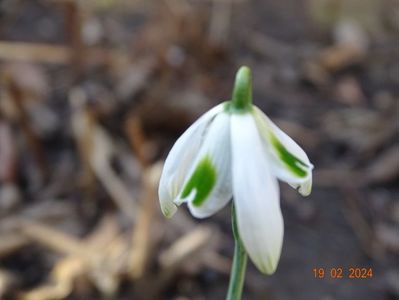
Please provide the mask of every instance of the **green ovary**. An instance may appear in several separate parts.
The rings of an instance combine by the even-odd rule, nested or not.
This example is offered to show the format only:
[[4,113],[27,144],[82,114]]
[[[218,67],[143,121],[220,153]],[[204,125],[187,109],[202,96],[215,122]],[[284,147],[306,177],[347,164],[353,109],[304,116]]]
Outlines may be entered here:
[[209,195],[216,183],[217,173],[215,168],[209,156],[205,156],[198,164],[195,170],[188,181],[183,190],[182,194],[182,198],[186,198],[195,188],[196,192],[195,197],[192,202],[194,206],[199,206],[204,203],[204,202]]

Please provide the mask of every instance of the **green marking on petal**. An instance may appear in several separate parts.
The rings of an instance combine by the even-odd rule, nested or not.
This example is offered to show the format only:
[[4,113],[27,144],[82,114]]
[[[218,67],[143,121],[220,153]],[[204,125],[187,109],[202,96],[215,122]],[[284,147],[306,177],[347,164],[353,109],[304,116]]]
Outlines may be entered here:
[[290,170],[292,172],[299,177],[306,177],[307,175],[307,171],[302,168],[308,168],[308,165],[289,152],[284,146],[274,135],[270,134],[270,140],[272,144],[277,151],[279,157]]
[[207,197],[210,193],[215,185],[216,181],[217,173],[215,168],[213,165],[209,156],[205,156],[198,164],[195,170],[191,176],[184,188],[182,194],[182,198],[186,198],[195,188],[196,192],[195,197],[193,201],[193,205],[198,207],[205,201]]
[[258,109],[254,110],[253,115],[255,119],[261,135],[273,146],[279,158],[290,171],[298,177],[303,178],[309,174],[307,169],[311,168],[309,165],[298,158],[286,149],[286,148],[280,141],[273,133],[271,129],[263,119],[262,116],[262,112]]

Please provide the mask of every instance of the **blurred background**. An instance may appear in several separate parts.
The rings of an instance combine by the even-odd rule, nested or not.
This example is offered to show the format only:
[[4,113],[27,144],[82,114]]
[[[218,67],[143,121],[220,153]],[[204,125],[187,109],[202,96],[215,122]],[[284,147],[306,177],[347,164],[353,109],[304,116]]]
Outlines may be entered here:
[[[282,257],[276,273],[269,277],[262,275],[249,263],[243,299],[399,299],[399,5],[395,0],[192,0],[84,0],[1,0],[0,10],[0,298],[28,300],[77,299],[225,299],[233,250],[229,207],[207,220],[194,220],[183,206],[173,219],[166,220],[160,212],[157,195],[158,181],[163,161],[176,139],[199,116],[214,105],[229,99],[237,67],[245,64],[252,68],[254,79],[254,102],[305,149],[315,166],[313,194],[304,199],[282,182],[281,202],[285,223],[285,236]],[[368,279],[348,279],[351,267],[372,268],[373,277]],[[344,279],[331,278],[330,269],[343,267]],[[315,278],[314,269],[325,268],[325,278]]]

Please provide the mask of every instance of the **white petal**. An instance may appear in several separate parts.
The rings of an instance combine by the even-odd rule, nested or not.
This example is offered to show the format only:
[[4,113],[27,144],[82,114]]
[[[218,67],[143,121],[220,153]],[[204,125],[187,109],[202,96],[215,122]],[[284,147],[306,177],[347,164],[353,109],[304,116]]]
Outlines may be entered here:
[[176,212],[177,208],[174,202],[173,202],[180,193],[186,176],[192,165],[193,161],[197,154],[203,141],[203,138],[207,129],[215,116],[223,110],[223,104],[220,104],[209,111],[202,116],[187,129],[183,134],[175,143],[166,159],[160,180],[159,191],[158,191],[162,213],[169,218]]
[[[312,179],[312,172],[313,166],[310,162],[308,157],[301,147],[279,128],[260,110],[255,106],[253,114],[258,128],[261,135],[264,147],[270,159],[273,174],[281,180],[285,181],[295,188],[299,187],[299,192],[304,195],[308,195],[311,191]],[[290,164],[281,157],[285,154],[294,161]]]
[[[230,132],[230,115],[225,113],[219,113],[210,126],[194,164],[195,165],[191,171],[192,174],[196,169],[199,163],[206,157],[214,168],[216,176],[213,188],[211,190],[207,196],[200,205],[195,201],[195,195],[187,202],[192,215],[198,218],[205,218],[215,213],[225,206],[232,197],[231,161]],[[200,179],[200,185],[203,181],[204,178]],[[206,176],[206,174],[202,174],[202,177]]]
[[279,199],[279,190],[277,181],[271,173],[267,155],[266,155],[254,120],[251,114],[245,114],[243,115],[232,115],[231,120],[231,127],[233,175],[233,193],[238,225],[239,233],[247,252],[251,259],[260,271],[267,274],[273,273],[277,266],[280,256],[282,245],[284,228]]

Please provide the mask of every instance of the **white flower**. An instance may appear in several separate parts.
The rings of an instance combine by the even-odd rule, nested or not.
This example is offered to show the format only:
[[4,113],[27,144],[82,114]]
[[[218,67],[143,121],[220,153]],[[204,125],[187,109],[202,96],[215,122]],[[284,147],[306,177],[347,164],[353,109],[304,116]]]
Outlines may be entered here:
[[312,165],[304,151],[287,135],[282,131],[260,110],[251,104],[250,70],[244,66],[238,73],[232,101],[220,104],[203,115],[178,139],[166,159],[159,186],[159,198],[162,211],[165,216],[170,217],[174,214],[181,203],[187,203],[191,214],[198,218],[205,218],[217,212],[233,198],[238,225],[239,233],[247,253],[261,272],[270,274],[275,271],[280,257],[284,228],[279,199],[279,190],[277,179],[287,182],[305,196],[310,193],[312,184]]

